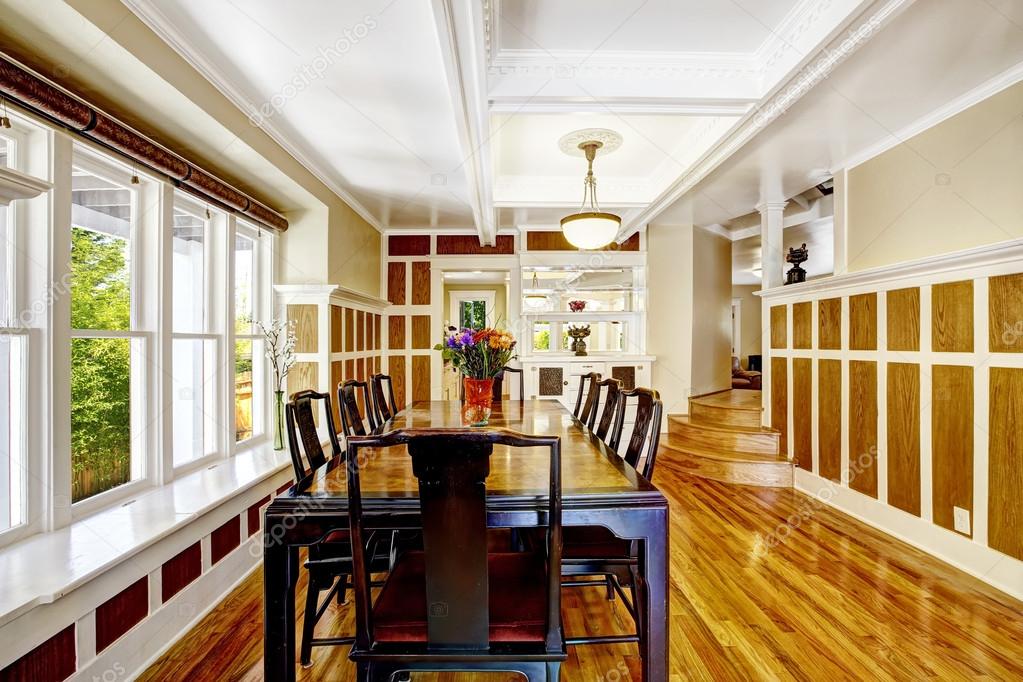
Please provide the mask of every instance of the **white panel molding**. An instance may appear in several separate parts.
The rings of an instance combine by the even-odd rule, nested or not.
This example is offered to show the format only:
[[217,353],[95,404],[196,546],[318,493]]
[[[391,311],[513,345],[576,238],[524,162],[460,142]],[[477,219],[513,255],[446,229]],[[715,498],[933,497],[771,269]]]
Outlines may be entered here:
[[380,232],[386,225],[370,211],[328,172],[305,152],[290,141],[272,122],[271,118],[264,115],[255,104],[226,78],[217,66],[190,43],[174,26],[158,8],[156,4],[139,0],[123,0],[124,4],[147,26],[182,58],[208,81],[237,108],[245,114],[253,126],[262,130],[367,222]]
[[52,183],[6,167],[0,167],[0,206],[6,206],[15,200],[33,198],[52,188]]

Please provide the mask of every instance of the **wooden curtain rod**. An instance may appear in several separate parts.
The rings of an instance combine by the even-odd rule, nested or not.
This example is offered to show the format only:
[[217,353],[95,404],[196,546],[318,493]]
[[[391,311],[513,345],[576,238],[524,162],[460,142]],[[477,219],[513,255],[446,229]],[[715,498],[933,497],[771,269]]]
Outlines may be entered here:
[[5,56],[0,54],[0,94],[15,103],[77,134],[101,145],[144,167],[166,176],[177,186],[231,211],[241,213],[264,226],[282,232],[288,228],[288,221],[284,216],[215,177],[136,131],[85,102],[82,98],[38,76]]

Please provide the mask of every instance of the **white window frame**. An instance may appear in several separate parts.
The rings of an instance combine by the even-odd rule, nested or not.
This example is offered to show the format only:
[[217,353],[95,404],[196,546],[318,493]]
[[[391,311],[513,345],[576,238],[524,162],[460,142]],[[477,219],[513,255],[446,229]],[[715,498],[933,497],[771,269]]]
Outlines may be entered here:
[[[234,229],[231,234],[231,272],[229,332],[230,370],[231,441],[235,452],[269,441],[272,430],[268,420],[272,412],[270,406],[272,397],[271,378],[264,352],[262,335],[255,328],[248,334],[238,334],[235,330],[235,270],[234,251],[235,237],[239,235],[254,241],[252,289],[254,320],[267,322],[271,317],[272,258],[276,237],[263,234],[263,230],[252,224],[242,220],[234,220]],[[234,380],[235,344],[237,340],[253,340],[252,377],[254,398],[258,396],[260,400],[252,399],[252,436],[235,442],[235,430],[234,407],[235,403]]]
[[26,309],[26,298],[20,275],[20,259],[11,257],[11,252],[17,250],[25,230],[21,229],[23,212],[18,209],[19,200],[6,205],[5,217],[8,243],[3,255],[8,259],[6,271],[7,280],[0,284],[7,288],[9,310],[0,310],[0,336],[13,341],[12,349],[17,348],[16,362],[12,362],[12,380],[17,382],[12,393],[14,399],[9,407],[11,416],[11,427],[16,436],[11,443],[10,458],[19,460],[21,465],[20,483],[9,480],[4,492],[4,505],[12,501],[7,497],[17,495],[20,499],[20,521],[0,531],[0,546],[20,538],[33,530],[33,507],[30,503],[31,491],[29,487],[31,463],[26,445],[28,422],[27,402],[28,398],[27,388],[29,381],[29,330],[18,323],[18,311]]

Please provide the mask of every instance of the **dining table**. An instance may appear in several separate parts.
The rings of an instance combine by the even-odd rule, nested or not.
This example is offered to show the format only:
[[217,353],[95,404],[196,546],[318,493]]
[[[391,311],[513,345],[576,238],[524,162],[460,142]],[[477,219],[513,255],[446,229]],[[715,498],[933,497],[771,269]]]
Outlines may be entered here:
[[[604,526],[620,538],[637,541],[639,565],[636,595],[641,636],[639,645],[644,682],[666,682],[668,673],[668,506],[666,497],[556,400],[495,401],[488,425],[480,427],[463,426],[460,401],[415,401],[376,429],[377,434],[400,428],[439,428],[506,429],[526,434],[559,436],[561,440],[563,508],[563,526]],[[295,589],[299,574],[299,548],[319,542],[333,531],[348,529],[347,469],[338,456],[277,497],[267,506],[264,525],[264,671],[266,680],[288,681],[295,680],[296,652]],[[492,528],[525,528],[545,526],[549,488],[549,451],[544,448],[514,448],[495,446],[490,459],[490,473],[486,481],[487,522]],[[418,484],[405,446],[377,449],[360,449],[359,461],[364,525],[381,529],[419,529]]]

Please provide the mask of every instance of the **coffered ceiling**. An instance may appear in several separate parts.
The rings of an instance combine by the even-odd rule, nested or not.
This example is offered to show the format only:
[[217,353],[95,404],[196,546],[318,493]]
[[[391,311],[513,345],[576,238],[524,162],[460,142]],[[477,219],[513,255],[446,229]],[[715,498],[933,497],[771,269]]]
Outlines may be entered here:
[[[622,135],[622,147],[595,160],[601,205],[624,216],[622,235],[678,211],[679,202],[700,194],[709,179],[717,179],[714,195],[742,189],[741,199],[717,198],[700,215],[719,224],[753,209],[748,196],[765,192],[758,170],[742,168],[722,183],[722,168],[910,6],[914,0],[362,0],[345,2],[247,0],[122,0],[134,12],[275,139],[380,230],[438,227],[476,231],[488,243],[499,229],[552,224],[580,204],[585,160],[560,152],[557,141],[565,134],[583,128],[608,128]],[[814,184],[830,167],[809,153],[818,166],[772,170],[789,178],[786,188],[797,194]]]

